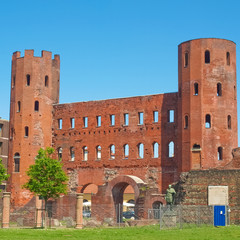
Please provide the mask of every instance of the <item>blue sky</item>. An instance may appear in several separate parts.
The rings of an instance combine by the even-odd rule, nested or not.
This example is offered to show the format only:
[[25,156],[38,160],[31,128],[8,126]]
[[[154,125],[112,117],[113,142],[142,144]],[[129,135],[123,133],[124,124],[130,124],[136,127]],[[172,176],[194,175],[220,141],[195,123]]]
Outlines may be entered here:
[[[192,39],[209,37],[224,38],[234,41],[237,45],[237,70],[239,70],[240,16],[239,17],[240,1],[236,0],[217,0],[185,1],[174,0],[170,1],[152,0],[45,0],[38,1],[17,0],[0,1],[0,74],[1,88],[0,117],[9,119],[9,109],[12,52],[20,51],[24,54],[24,49],[35,49],[35,56],[41,56],[41,50],[47,50],[60,55],[61,61],[60,86],[60,103],[84,101],[172,92],[177,91],[178,82],[177,47],[181,42]],[[238,97],[240,91],[238,86]]]

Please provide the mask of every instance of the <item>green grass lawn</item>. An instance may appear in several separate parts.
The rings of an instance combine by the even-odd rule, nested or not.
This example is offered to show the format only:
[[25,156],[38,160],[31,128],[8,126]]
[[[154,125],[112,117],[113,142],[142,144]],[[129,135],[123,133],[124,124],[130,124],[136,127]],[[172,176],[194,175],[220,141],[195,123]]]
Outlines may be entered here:
[[51,229],[45,230],[41,229],[0,229],[0,239],[15,240],[26,240],[31,239],[42,240],[55,239],[59,240],[84,239],[94,240],[103,239],[110,240],[114,239],[118,240],[129,240],[127,239],[136,240],[157,240],[155,239],[163,240],[167,239],[186,240],[195,240],[199,239],[204,240],[215,240],[240,239],[240,226],[233,226],[214,228],[216,227],[207,227],[187,229],[167,230],[159,230],[159,226],[149,226],[145,227],[137,227],[114,229],[106,228],[84,229],[80,230],[72,229]]

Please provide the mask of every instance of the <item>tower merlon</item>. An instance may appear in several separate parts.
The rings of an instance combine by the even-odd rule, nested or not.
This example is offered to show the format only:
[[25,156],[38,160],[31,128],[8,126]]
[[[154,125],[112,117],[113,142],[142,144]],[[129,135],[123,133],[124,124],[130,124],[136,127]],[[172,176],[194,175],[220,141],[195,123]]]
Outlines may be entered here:
[[21,57],[21,52],[19,51],[15,51],[17,52],[14,52],[12,56],[12,60],[16,59],[17,58]]

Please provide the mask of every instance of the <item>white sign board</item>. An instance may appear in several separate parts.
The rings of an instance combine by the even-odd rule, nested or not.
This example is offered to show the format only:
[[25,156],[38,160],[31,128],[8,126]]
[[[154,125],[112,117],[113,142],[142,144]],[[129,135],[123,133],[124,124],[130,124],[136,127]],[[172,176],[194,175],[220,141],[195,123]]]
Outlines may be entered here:
[[228,186],[208,186],[208,205],[228,205]]

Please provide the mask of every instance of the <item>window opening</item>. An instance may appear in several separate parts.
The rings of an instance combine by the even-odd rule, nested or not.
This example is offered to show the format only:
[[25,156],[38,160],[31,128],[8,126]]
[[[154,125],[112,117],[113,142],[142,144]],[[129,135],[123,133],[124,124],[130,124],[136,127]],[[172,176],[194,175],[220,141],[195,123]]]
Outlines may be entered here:
[[29,135],[29,127],[27,126],[25,126],[25,137],[28,137]]
[[207,50],[205,52],[205,63],[208,63],[206,64],[210,63],[210,52],[211,51]]
[[236,87],[234,85],[234,100],[236,100]]
[[188,53],[186,51],[184,61],[184,67],[187,67],[188,65]]
[[101,116],[97,116],[97,127],[101,127]]
[[198,151],[202,150],[201,149],[200,145],[198,144],[194,144],[193,146],[193,150]]
[[168,122],[173,123],[174,121],[174,110],[169,110],[168,113]]
[[217,96],[222,96],[222,85],[223,84],[219,83],[217,85]]
[[143,125],[143,112],[139,112],[138,114],[139,120],[139,125]]
[[158,158],[159,156],[159,145],[156,141],[154,144],[153,142],[153,156],[154,158]]
[[223,160],[223,151],[222,147],[218,147],[218,160]]
[[62,119],[58,119],[58,129],[62,129]]
[[211,128],[211,117],[208,113],[205,118],[205,128]]
[[96,150],[97,152],[97,160],[101,160],[101,146],[97,146]]
[[21,103],[22,102],[18,101],[17,108],[17,112],[20,112],[21,108]]
[[226,54],[226,59],[227,65],[230,65],[230,53],[228,51]]
[[12,87],[13,89],[15,86],[15,78],[16,80],[15,76],[13,76]]
[[45,79],[45,87],[48,87],[48,76],[46,74]]
[[184,129],[188,129],[189,122],[188,121],[188,116],[186,115],[184,119]]
[[86,161],[88,160],[88,149],[85,145],[83,148],[83,160]]
[[110,148],[110,159],[115,159],[115,145],[111,145]]
[[227,119],[228,121],[228,129],[231,129],[231,116],[229,114]]
[[71,128],[75,128],[75,118],[71,118],[70,120],[71,124]]
[[142,159],[143,157],[144,159],[144,147],[143,143],[140,143],[138,146],[138,157]]
[[153,114],[153,118],[155,123],[158,122],[158,111],[154,111]]
[[174,143],[175,142],[171,141],[168,146],[168,157],[170,158],[174,157]]
[[0,142],[0,155],[2,155],[2,142]]
[[37,101],[35,101],[34,109],[37,113],[39,110],[39,102]]
[[130,114],[126,113],[124,115],[124,125],[127,126],[129,125],[129,115]]
[[110,115],[110,118],[111,126],[115,126],[115,115]]
[[3,135],[3,124],[0,124],[0,137],[4,136]]
[[198,83],[194,83],[194,95],[196,95],[197,96],[199,91],[198,87]]
[[27,80],[26,85],[29,86],[30,86],[30,75],[28,73],[26,76],[26,82]]
[[75,161],[75,154],[74,147],[71,147],[70,150],[71,161]]
[[87,128],[88,126],[88,117],[83,117],[83,120],[84,128]]
[[58,149],[58,160],[61,161],[62,159],[62,148],[60,146]]
[[20,172],[20,154],[19,153],[15,153],[14,158],[14,172]]
[[127,159],[128,159],[129,155],[129,146],[130,145],[126,144],[124,146],[124,158]]

